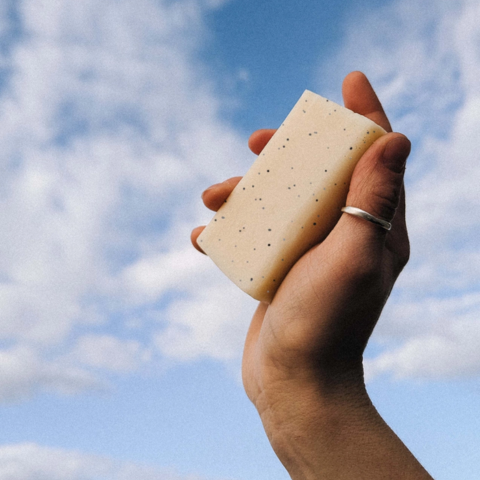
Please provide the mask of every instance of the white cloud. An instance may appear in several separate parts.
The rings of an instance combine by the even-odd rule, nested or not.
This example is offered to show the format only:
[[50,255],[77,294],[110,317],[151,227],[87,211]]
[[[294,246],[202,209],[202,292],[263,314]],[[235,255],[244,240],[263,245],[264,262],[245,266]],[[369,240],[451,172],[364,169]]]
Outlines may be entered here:
[[203,480],[199,477],[194,475],[180,475],[170,470],[161,470],[157,468],[117,461],[112,459],[80,452],[42,446],[31,443],[0,446],[0,480],[139,480]]
[[99,389],[103,390],[106,386],[90,373],[78,367],[66,364],[58,360],[50,361],[42,357],[40,353],[28,347],[20,346],[0,351],[0,363],[2,367],[0,371],[0,401],[7,402],[22,400],[29,397],[33,394],[48,390],[52,390],[59,393],[68,394],[75,394],[86,390]]
[[[1,64],[11,73],[0,95],[0,169],[0,339],[13,347],[0,353],[17,359],[21,382],[16,399],[55,385],[46,374],[33,374],[29,361],[31,354],[44,372],[59,367],[59,378],[78,379],[77,391],[96,385],[98,372],[132,372],[148,363],[155,353],[184,362],[206,355],[227,362],[241,354],[244,333],[253,308],[251,300],[235,289],[207,259],[189,247],[190,228],[211,218],[198,197],[207,185],[244,172],[253,158],[247,156],[245,141],[221,119],[221,104],[212,81],[197,59],[198,46],[209,36],[202,19],[207,10],[221,5],[221,1],[184,0],[176,2],[146,0],[92,1],[55,0],[17,2],[22,34],[13,41]],[[363,69],[371,78],[392,117],[395,128],[408,134],[416,145],[408,170],[409,221],[414,254],[383,317],[376,339],[405,359],[402,348],[420,339],[447,338],[453,330],[439,327],[429,305],[440,305],[443,297],[460,302],[477,293],[480,256],[472,242],[479,234],[480,218],[472,213],[480,201],[475,174],[480,122],[478,21],[480,14],[477,2],[465,0],[454,2],[428,0],[428,4],[409,1],[395,2],[372,13],[354,12],[355,22],[348,22],[346,46],[324,70],[323,78],[331,78],[337,92],[342,75],[355,68]],[[141,341],[110,334],[109,324],[114,317],[119,329],[130,332],[133,323]],[[0,381],[0,398],[7,398],[11,378]],[[402,372],[401,362],[391,362],[382,371]],[[459,374],[476,370],[466,361],[457,367]],[[6,10],[0,10],[0,22],[10,23]],[[124,347],[122,358],[103,354],[107,351],[117,352]],[[474,323],[478,311],[474,305],[469,322]],[[453,308],[450,318],[457,318],[460,310]]]
[[404,132],[413,139],[414,148],[407,167],[407,214],[412,247],[412,259],[402,275],[374,335],[374,339],[384,348],[383,353],[366,361],[366,370],[370,378],[381,373],[390,373],[397,377],[416,378],[448,378],[480,375],[480,360],[475,346],[480,342],[480,310],[478,281],[480,268],[480,252],[478,248],[480,229],[478,175],[480,116],[480,36],[477,29],[480,19],[480,4],[471,0],[414,2],[402,0],[391,3],[371,13],[352,16],[348,29],[347,41],[330,71],[339,70],[344,75],[348,69],[361,69],[370,77],[391,118],[394,129]]
[[401,347],[385,352],[373,360],[365,360],[365,371],[367,380],[385,372],[392,372],[396,378],[441,379],[467,378],[478,374],[480,367],[480,352],[478,348],[478,339],[480,335],[480,325],[477,319],[466,321],[457,320],[453,323],[449,322],[441,327],[436,326],[429,334],[416,336],[403,343]]
[[252,299],[245,301],[245,294],[224,278],[214,283],[202,283],[197,294],[186,299],[178,299],[171,303],[162,318],[167,321],[166,327],[158,332],[155,337],[156,346],[164,356],[177,360],[189,360],[207,356],[220,360],[229,361],[237,359],[242,352],[245,335],[256,305]]
[[[180,250],[173,248],[167,252],[144,258],[123,271],[123,283],[124,295],[129,304],[152,305],[151,314],[156,322],[163,326],[154,330],[154,344],[164,357],[179,361],[186,361],[207,356],[226,361],[237,359],[243,350],[243,344],[248,325],[257,303],[249,298],[229,281],[213,264],[206,256],[200,255],[190,245]],[[155,312],[155,303],[161,295],[173,291],[179,295],[164,308]]]
[[[221,119],[221,105],[205,66],[198,62],[198,48],[209,36],[202,19],[209,9],[219,7],[224,1],[208,0],[156,1],[152,0],[120,1],[27,0],[15,3],[22,33],[13,39],[8,55],[2,60],[10,74],[0,94],[0,171],[0,339],[14,350],[1,349],[0,354],[10,357],[14,351],[23,385],[15,399],[46,388],[54,388],[49,376],[30,369],[30,354],[47,370],[67,358],[70,370],[58,373],[69,379],[78,378],[78,390],[86,388],[89,369],[121,372],[134,370],[148,363],[157,327],[143,331],[142,340],[125,340],[110,334],[109,325],[114,317],[118,329],[130,330],[133,314],[140,329],[153,317],[167,327],[173,316],[158,303],[167,294],[181,294],[189,308],[207,308],[206,300],[197,294],[204,277],[211,277],[215,268],[189,245],[189,230],[211,217],[201,204],[200,192],[210,184],[241,173],[250,162],[245,141]],[[7,398],[11,379],[0,381],[0,398]],[[204,354],[219,357],[214,345],[203,342]],[[0,23],[12,23],[7,11],[0,9]],[[106,351],[117,352],[124,347],[123,356],[108,360]],[[221,357],[240,354],[237,342],[229,354],[224,352]],[[195,335],[202,338],[201,327],[197,327]],[[199,350],[192,339],[192,352]]]
[[79,338],[72,352],[72,357],[80,363],[91,367],[109,370],[115,372],[131,372],[137,369],[143,364],[149,362],[151,355],[147,349],[142,348],[141,343],[135,340],[122,340],[110,335],[97,335],[89,334]]
[[436,298],[428,298],[398,306],[389,310],[388,322],[380,323],[376,338],[387,343],[393,339],[399,346],[387,350],[375,358],[365,360],[366,377],[371,379],[379,374],[391,372],[398,378],[418,378],[422,379],[463,378],[478,374],[480,370],[480,352],[478,345],[480,334],[480,323],[477,318],[480,307],[480,292],[466,293],[458,297]]
[[148,301],[154,301],[165,292],[170,290],[191,291],[204,282],[207,275],[211,275],[212,270],[211,263],[205,256],[201,255],[188,244],[182,250],[172,249],[164,253],[157,253],[151,256],[144,256],[140,260],[124,269],[122,273],[123,281],[126,294],[131,296],[133,301],[144,303]]

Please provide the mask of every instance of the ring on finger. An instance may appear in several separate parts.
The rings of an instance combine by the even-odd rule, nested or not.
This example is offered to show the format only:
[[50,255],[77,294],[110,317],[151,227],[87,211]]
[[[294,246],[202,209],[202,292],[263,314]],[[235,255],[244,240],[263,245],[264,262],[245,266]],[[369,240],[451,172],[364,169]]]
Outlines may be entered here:
[[344,206],[341,211],[364,219],[370,221],[370,222],[380,226],[388,231],[390,231],[392,227],[391,223],[376,217],[365,211],[356,207],[350,206]]

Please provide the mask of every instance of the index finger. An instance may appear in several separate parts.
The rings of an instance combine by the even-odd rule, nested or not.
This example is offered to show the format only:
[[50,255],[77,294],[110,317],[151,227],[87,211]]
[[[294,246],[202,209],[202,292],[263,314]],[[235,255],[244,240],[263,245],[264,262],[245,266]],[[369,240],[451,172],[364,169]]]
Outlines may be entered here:
[[[365,74],[358,71],[354,71],[347,75],[344,80],[342,87],[342,91],[345,107],[372,120],[383,128],[388,132],[392,132],[392,128],[381,103]],[[396,223],[402,223],[404,229],[406,229],[405,224],[405,196],[404,187],[402,187],[402,191],[396,217]]]
[[356,71],[346,76],[343,83],[342,91],[345,107],[355,112],[368,118],[378,124],[388,132],[392,132],[391,125],[377,96],[367,77],[362,72]]

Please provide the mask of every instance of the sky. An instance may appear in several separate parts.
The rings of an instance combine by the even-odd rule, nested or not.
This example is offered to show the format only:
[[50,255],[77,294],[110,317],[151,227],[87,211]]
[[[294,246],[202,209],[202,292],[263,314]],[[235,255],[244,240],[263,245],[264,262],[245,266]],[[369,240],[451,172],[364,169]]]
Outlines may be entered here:
[[480,203],[478,163],[480,144],[480,6],[476,0],[375,0],[335,2],[224,0],[3,0],[0,4],[0,276],[0,480],[287,480],[289,476],[271,449],[255,409],[246,398],[239,376],[244,337],[257,303],[226,280],[210,260],[193,249],[189,239],[192,228],[207,223],[212,215],[200,201],[201,192],[210,185],[246,172],[255,157],[247,148],[248,135],[257,128],[277,128],[305,89],[310,89],[341,104],[341,79],[353,69],[366,72],[383,103],[394,129],[407,135],[414,144],[406,171],[407,215],[413,256],[397,283],[364,357],[368,390],[378,410],[436,480],[476,479],[480,470],[480,248]]

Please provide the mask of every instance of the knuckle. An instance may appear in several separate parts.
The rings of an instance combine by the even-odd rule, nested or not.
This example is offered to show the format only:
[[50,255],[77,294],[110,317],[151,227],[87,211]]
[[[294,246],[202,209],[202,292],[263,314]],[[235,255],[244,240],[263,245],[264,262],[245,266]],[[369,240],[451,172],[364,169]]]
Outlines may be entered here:
[[388,182],[386,183],[377,183],[372,186],[369,197],[371,198],[372,210],[372,214],[388,221],[391,221],[394,217],[399,203],[401,188],[401,183],[396,182],[392,183]]

